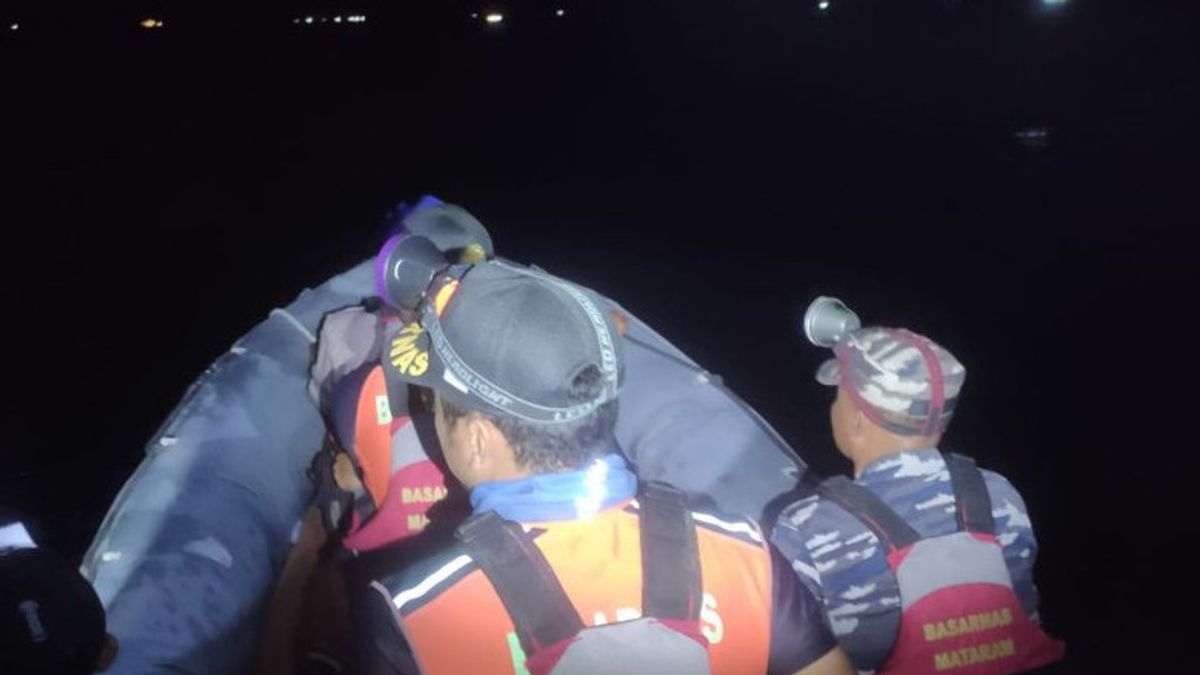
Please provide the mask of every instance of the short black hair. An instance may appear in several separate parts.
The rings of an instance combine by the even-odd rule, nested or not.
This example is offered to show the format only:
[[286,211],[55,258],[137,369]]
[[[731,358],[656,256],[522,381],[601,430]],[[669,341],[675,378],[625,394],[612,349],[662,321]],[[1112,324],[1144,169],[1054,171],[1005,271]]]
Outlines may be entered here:
[[[563,423],[532,422],[518,417],[474,410],[456,404],[440,396],[443,413],[448,423],[452,424],[474,412],[494,423],[514,450],[517,462],[523,467],[537,473],[545,473],[577,469],[616,449],[615,429],[620,401],[614,399],[599,406],[589,414],[579,419]],[[568,394],[573,401],[594,400],[603,389],[603,375],[597,366],[587,366],[573,380]]]

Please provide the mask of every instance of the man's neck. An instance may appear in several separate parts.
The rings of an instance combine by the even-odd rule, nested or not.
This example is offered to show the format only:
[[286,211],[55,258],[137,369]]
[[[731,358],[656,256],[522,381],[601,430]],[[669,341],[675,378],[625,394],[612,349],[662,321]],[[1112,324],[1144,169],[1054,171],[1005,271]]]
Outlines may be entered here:
[[928,449],[936,449],[936,443],[920,442],[921,443],[902,442],[885,445],[860,451],[853,459],[855,478],[859,477],[867,467],[881,459],[908,451]]
[[634,496],[637,488],[637,478],[620,455],[612,454],[594,461],[585,468],[571,471],[532,474],[522,479],[486,482],[476,485],[471,491],[470,497],[473,509],[477,512],[493,510],[506,519],[527,522],[574,519],[595,514]]
[[534,474],[530,471],[523,469],[516,465],[509,465],[501,467],[497,467],[487,478],[485,482],[510,481],[526,478]]

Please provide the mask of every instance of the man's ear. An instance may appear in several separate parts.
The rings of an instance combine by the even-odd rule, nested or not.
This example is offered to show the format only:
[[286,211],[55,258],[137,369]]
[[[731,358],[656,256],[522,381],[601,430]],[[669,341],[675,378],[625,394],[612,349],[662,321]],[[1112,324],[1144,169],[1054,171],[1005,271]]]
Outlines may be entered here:
[[464,438],[467,448],[467,457],[468,465],[473,469],[478,470],[487,465],[487,439],[486,420],[476,413],[470,413],[458,422],[464,425]]
[[505,452],[511,453],[507,442],[499,428],[490,420],[481,415],[473,413],[464,421],[467,425],[467,442],[469,446],[469,460],[474,468],[481,468],[506,465],[512,461],[512,457],[504,457]]

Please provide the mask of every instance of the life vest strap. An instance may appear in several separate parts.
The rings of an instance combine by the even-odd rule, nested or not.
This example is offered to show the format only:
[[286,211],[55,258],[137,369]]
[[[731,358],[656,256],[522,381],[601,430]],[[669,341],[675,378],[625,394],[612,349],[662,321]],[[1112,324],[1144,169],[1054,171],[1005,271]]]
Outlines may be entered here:
[[992,512],[992,504],[984,478],[973,459],[962,455],[952,453],[944,455],[956,499],[956,515],[960,531],[989,535],[995,535],[995,522]]
[[702,599],[702,579],[698,546],[695,528],[685,494],[675,487],[659,482],[646,482],[639,489],[639,507],[643,582],[642,602],[643,616],[688,621],[698,621]]
[[839,505],[875,534],[891,553],[913,545],[921,539],[921,535],[891,508],[867,488],[852,481],[844,476],[834,476],[822,482],[818,489],[818,493],[821,497]]
[[492,510],[472,516],[456,530],[456,535],[488,578],[512,620],[518,636],[526,653],[531,654],[543,648],[577,634],[584,627],[579,616],[546,558],[519,524],[505,520]]
[[[889,506],[867,488],[843,476],[835,476],[824,481],[817,489],[821,497],[839,505],[871,531],[892,551],[906,548],[921,540],[922,536]],[[992,504],[983,475],[972,458],[952,453],[944,455],[956,501],[957,530],[993,536],[995,532],[995,522],[992,513]]]
[[[505,520],[492,510],[473,516],[457,529],[456,535],[488,578],[512,620],[523,649],[528,656],[572,638],[585,628],[578,613],[541,550],[519,524]],[[702,588],[699,551],[692,517],[683,491],[661,483],[646,483],[639,490],[643,586],[643,616],[693,623],[699,619]]]

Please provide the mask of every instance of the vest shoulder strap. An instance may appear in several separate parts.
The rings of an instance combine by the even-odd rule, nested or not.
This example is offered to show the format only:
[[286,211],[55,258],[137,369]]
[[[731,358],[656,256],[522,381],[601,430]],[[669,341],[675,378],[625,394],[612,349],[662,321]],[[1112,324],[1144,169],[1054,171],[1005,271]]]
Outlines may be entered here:
[[702,577],[696,531],[685,493],[675,487],[659,482],[643,483],[639,491],[640,532],[643,575],[643,616],[691,621],[698,620],[702,598]]
[[391,345],[398,332],[398,326],[384,330],[380,345],[379,361],[382,367],[388,403],[391,414],[394,419],[409,414],[409,384],[401,378],[396,367],[392,362],[390,356]]
[[956,500],[956,516],[960,531],[991,535],[995,535],[995,523],[992,511],[992,505],[984,478],[973,459],[959,454],[949,453],[944,456],[948,469]]
[[486,575],[500,598],[513,623],[525,653],[530,654],[573,636],[584,628],[578,614],[546,558],[519,524],[505,520],[492,510],[471,517],[457,529],[456,535]]
[[[523,649],[529,655],[574,636],[585,627],[545,556],[521,526],[490,511],[473,516],[457,529],[456,535],[489,579],[512,620]],[[695,528],[685,494],[676,488],[660,483],[646,483],[639,490],[639,508],[643,582],[643,616],[690,621],[699,620],[702,594],[702,576]]]
[[911,546],[921,539],[920,534],[905,521],[890,507],[864,486],[858,484],[843,476],[835,476],[824,481],[818,488],[818,493],[821,497],[839,505],[875,534],[890,552]]

